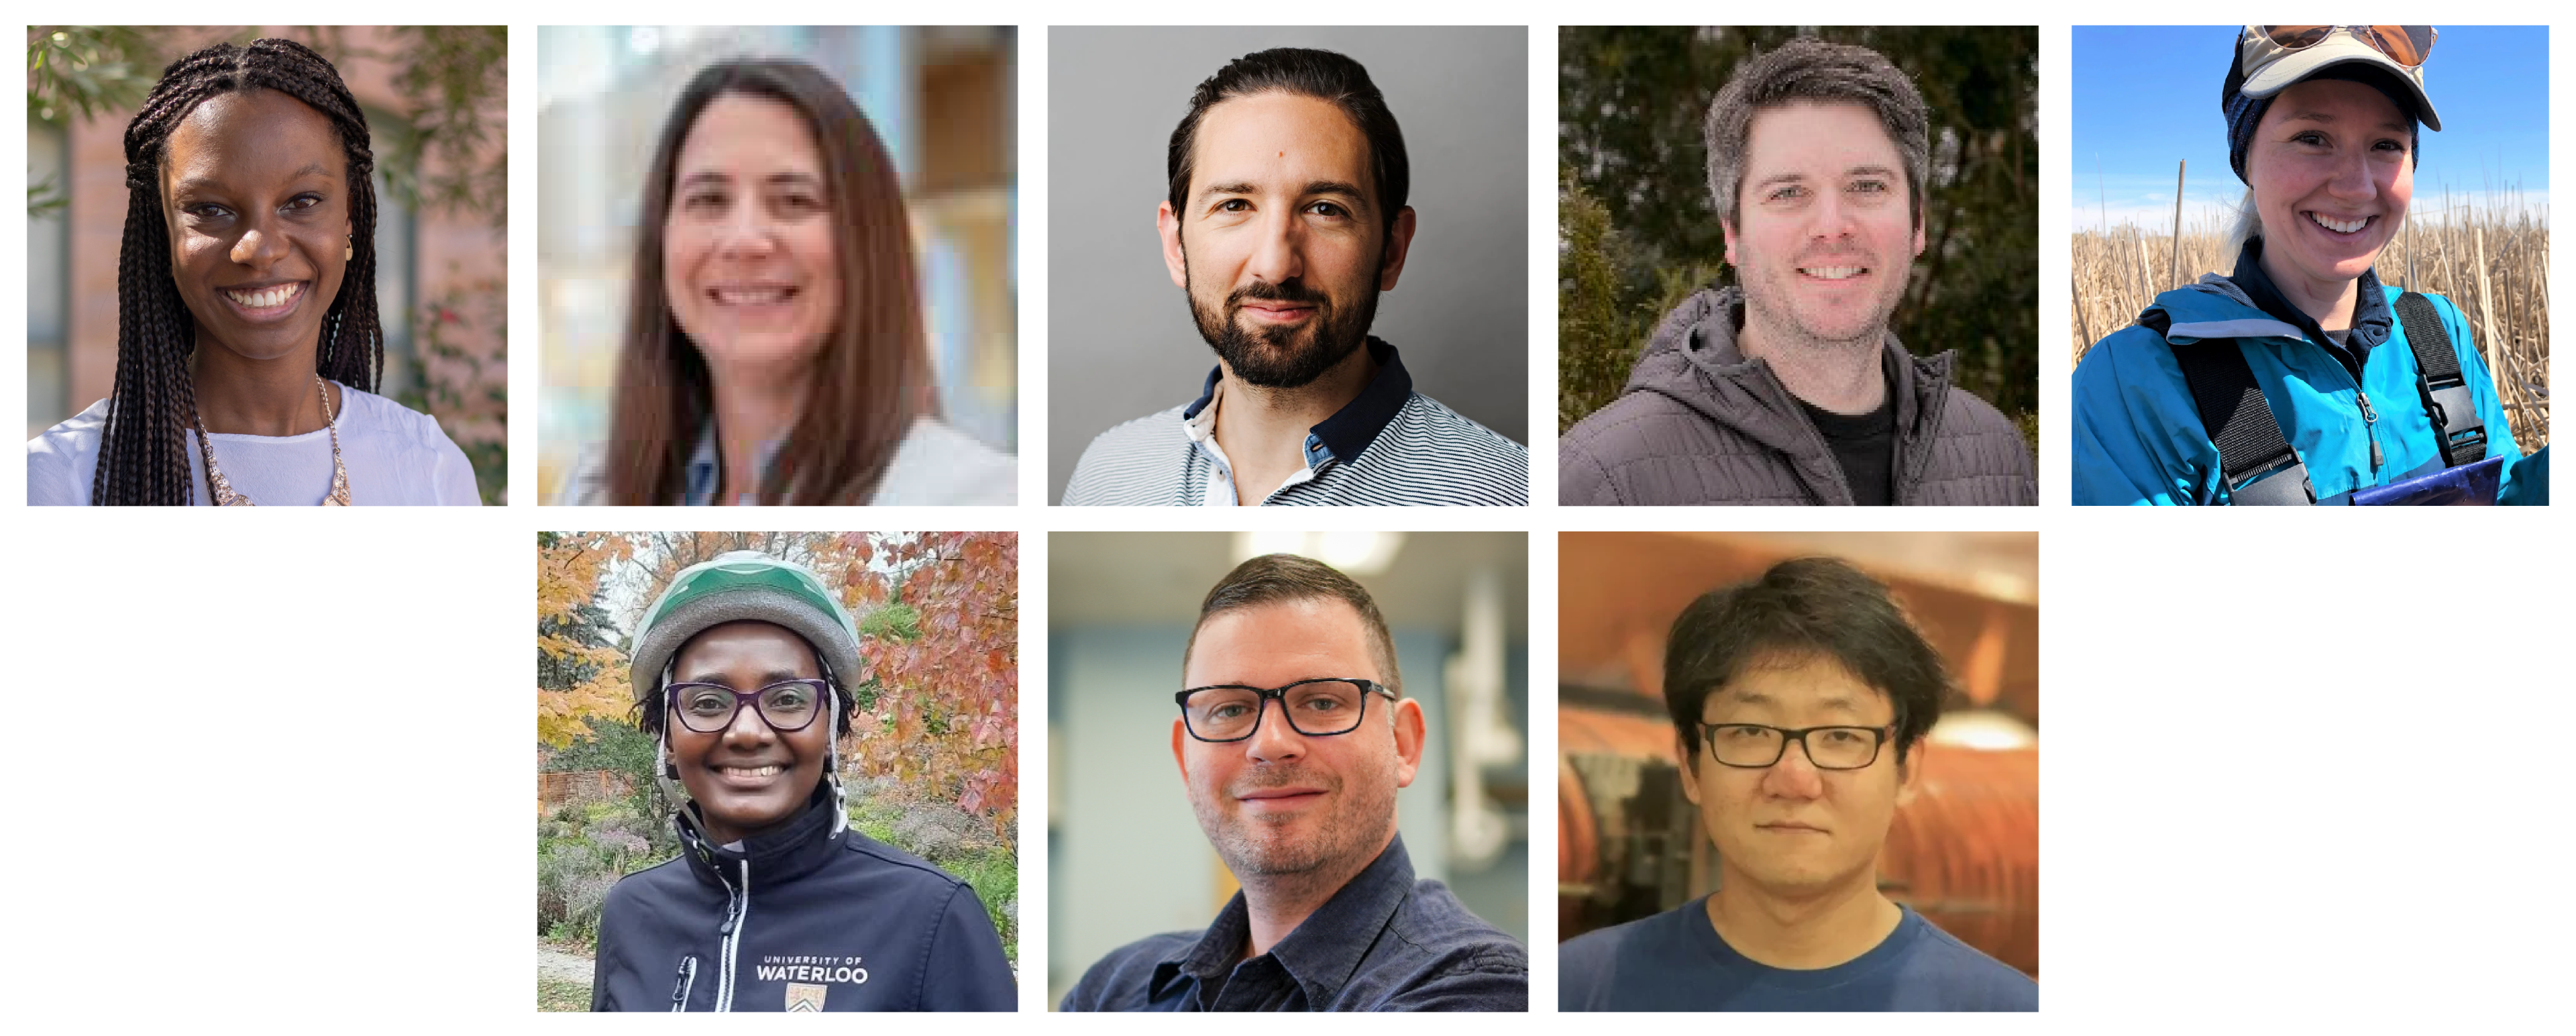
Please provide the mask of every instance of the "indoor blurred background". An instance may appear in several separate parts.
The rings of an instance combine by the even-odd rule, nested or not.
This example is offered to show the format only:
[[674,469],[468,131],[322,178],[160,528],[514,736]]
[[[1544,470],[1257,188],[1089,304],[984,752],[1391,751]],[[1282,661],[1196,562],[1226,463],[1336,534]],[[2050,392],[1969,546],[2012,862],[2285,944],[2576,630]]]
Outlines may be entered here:
[[365,112],[376,158],[378,305],[386,338],[380,394],[432,415],[472,462],[485,503],[503,503],[506,477],[506,29],[498,26],[219,26],[215,27],[29,26],[27,135],[28,273],[27,430],[30,438],[107,396],[113,387],[118,329],[118,262],[128,202],[122,135],[167,64],[204,46],[276,36],[301,42],[331,61]]
[[1205,928],[1237,888],[1193,816],[1170,746],[1183,653],[1204,594],[1235,565],[1260,553],[1293,552],[1329,563],[1366,586],[1392,629],[1407,695],[1421,703],[1429,736],[1416,781],[1397,796],[1399,825],[1417,877],[1443,880],[1476,915],[1523,940],[1528,938],[1527,789],[1527,539],[1523,533],[1055,533],[1050,539],[1048,750],[1048,1003],[1052,1008],[1091,965],[1118,947],[1152,934]]
[[1884,582],[1946,662],[1958,687],[1934,730],[1915,798],[1894,817],[1880,860],[1880,890],[1974,947],[2036,977],[2038,962],[2038,604],[2037,533],[1564,533],[1559,540],[1559,939],[1671,909],[1715,889],[1716,860],[1695,808],[1683,797],[1675,734],[1661,696],[1662,659],[1671,622],[1704,591],[1755,578],[1778,561],[1813,555],[1839,556]]
[[1016,33],[1014,27],[730,27],[541,27],[539,30],[540,144],[539,289],[542,338],[539,499],[550,499],[581,447],[605,438],[644,177],[667,112],[686,81],[713,59],[782,55],[813,63],[841,82],[894,156],[905,188],[924,287],[923,305],[944,416],[949,423],[1002,450],[1016,453]]

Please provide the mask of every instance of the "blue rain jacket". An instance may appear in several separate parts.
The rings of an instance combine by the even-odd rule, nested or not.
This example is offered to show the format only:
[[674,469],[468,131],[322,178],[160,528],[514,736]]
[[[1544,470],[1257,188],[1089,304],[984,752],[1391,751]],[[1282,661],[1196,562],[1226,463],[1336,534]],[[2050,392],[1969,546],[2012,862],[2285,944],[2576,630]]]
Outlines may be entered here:
[[[2352,492],[2438,471],[2443,467],[2434,429],[2417,387],[2418,367],[2401,321],[2393,321],[2388,340],[2367,350],[2360,385],[2337,357],[2293,326],[2259,309],[2236,283],[2213,273],[2194,284],[2160,294],[2148,312],[2160,310],[2172,321],[2164,337],[2137,323],[2102,339],[2083,357],[2074,374],[2073,498],[2076,504],[2228,504],[2218,451],[2201,418],[2172,348],[2211,339],[2235,338],[2287,439],[2303,459],[2319,503],[2343,503]],[[2545,495],[2545,486],[2515,486],[2515,469],[2520,452],[2462,313],[2444,296],[2428,294],[2446,329],[2488,436],[2488,456],[2506,457],[2501,503]],[[2381,287],[2392,310],[2402,289]],[[2381,449],[2381,463],[2372,464],[2372,442]],[[2371,406],[2366,418],[2359,396],[2366,392]]]

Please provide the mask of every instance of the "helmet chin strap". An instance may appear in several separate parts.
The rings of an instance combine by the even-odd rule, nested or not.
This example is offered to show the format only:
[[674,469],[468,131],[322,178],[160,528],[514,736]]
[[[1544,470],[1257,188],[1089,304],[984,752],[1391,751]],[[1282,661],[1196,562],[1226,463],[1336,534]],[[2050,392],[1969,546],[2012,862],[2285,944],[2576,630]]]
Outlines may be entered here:
[[817,660],[826,681],[830,696],[827,702],[827,735],[824,779],[831,790],[834,809],[832,835],[837,836],[845,832],[848,826],[848,816],[845,790],[838,771],[837,747],[840,734],[839,719],[841,712],[840,698],[844,692],[828,664],[821,659],[818,651]]

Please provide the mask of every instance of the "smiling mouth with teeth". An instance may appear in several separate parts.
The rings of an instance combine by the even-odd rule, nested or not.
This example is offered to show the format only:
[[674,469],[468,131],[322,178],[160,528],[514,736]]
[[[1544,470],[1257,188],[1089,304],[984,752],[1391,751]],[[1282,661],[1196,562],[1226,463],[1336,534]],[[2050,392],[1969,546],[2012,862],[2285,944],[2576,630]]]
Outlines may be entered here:
[[1802,273],[1817,279],[1836,280],[1848,279],[1866,272],[1867,268],[1856,266],[1844,266],[1840,267],[1808,267],[1800,268]]
[[2312,211],[2305,214],[2317,225],[2341,235],[2356,234],[2373,222],[2376,217],[2366,217],[2352,221],[2340,221],[2331,219]]
[[729,767],[719,767],[720,772],[728,776],[754,778],[774,776],[782,772],[782,768],[775,765],[753,768]]
[[302,281],[253,291],[225,290],[226,297],[246,308],[257,309],[266,309],[280,306],[296,297],[302,291]]
[[784,286],[752,288],[717,288],[709,289],[708,295],[718,304],[743,306],[780,304],[797,294],[797,289]]

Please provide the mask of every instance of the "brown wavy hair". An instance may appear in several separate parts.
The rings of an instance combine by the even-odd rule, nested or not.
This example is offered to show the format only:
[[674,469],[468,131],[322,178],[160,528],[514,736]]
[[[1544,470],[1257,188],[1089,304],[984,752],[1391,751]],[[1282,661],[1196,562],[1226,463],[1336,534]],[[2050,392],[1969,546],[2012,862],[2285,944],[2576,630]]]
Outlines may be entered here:
[[687,83],[661,132],[644,194],[612,419],[606,478],[609,504],[635,505],[678,504],[685,491],[685,470],[701,430],[712,417],[712,385],[705,358],[676,322],[664,290],[664,222],[672,202],[678,151],[701,112],[720,96],[739,95],[778,102],[798,111],[814,134],[835,232],[841,296],[834,328],[814,359],[804,408],[758,483],[758,503],[862,504],[873,494],[905,433],[917,417],[936,414],[911,233],[898,174],[874,127],[838,83],[811,65],[790,59],[718,61]]

